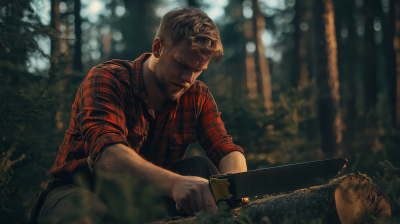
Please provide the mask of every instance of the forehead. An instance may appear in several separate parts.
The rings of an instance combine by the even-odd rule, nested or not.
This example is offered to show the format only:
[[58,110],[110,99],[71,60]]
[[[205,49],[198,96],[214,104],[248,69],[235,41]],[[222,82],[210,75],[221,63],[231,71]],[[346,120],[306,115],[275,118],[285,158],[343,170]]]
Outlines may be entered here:
[[172,55],[173,58],[190,66],[194,68],[199,67],[203,67],[208,65],[212,55],[210,54],[204,54],[206,55],[201,54],[196,50],[192,49],[190,44],[186,41],[183,41],[171,47],[171,51]]

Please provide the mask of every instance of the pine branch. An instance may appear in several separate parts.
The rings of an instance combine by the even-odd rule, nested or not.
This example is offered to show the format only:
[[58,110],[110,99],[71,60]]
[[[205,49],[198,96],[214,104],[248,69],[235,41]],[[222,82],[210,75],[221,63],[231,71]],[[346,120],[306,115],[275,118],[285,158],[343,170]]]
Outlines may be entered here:
[[8,111],[1,107],[0,108],[0,128],[4,130],[6,132],[12,132],[14,131],[21,132],[21,131],[17,123],[17,122],[21,120],[21,118],[27,118],[32,119],[37,122],[39,122],[43,117],[43,113],[37,110],[35,110],[29,109],[21,113]]
[[11,178],[10,173],[12,166],[26,158],[26,154],[22,154],[19,158],[15,160],[11,160],[12,153],[16,150],[15,144],[16,143],[12,144],[11,148],[5,152],[4,152],[0,155],[1,159],[0,168],[0,179],[2,184],[0,184],[1,185],[9,182]]

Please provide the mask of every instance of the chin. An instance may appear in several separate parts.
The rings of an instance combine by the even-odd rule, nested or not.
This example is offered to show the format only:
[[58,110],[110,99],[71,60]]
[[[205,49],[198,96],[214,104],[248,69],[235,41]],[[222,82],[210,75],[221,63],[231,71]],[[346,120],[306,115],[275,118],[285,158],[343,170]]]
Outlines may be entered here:
[[173,101],[175,101],[183,95],[185,91],[183,91],[178,93],[172,94],[170,94],[168,98],[169,99]]

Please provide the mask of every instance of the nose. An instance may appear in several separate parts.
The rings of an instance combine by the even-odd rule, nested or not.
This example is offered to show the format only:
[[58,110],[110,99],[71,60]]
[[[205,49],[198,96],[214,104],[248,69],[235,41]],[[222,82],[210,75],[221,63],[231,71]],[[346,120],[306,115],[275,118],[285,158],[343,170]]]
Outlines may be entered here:
[[193,70],[188,70],[184,72],[183,72],[181,76],[181,78],[184,83],[189,83],[190,85],[193,81],[194,83],[195,75],[195,74]]

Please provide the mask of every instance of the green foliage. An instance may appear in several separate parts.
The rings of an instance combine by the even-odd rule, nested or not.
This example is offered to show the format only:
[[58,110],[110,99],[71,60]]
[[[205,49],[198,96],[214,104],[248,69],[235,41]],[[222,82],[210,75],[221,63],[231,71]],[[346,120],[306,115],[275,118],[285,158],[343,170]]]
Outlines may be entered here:
[[[77,85],[76,76],[58,75],[59,70],[54,70],[47,76],[28,73],[27,61],[32,53],[37,52],[43,57],[55,63],[56,59],[45,53],[39,47],[37,39],[46,37],[52,40],[63,40],[55,30],[41,24],[38,15],[34,13],[31,4],[32,0],[1,0],[0,5],[0,132],[0,180],[0,215],[4,223],[20,223],[25,221],[36,195],[40,190],[39,185],[48,178],[48,171],[54,161],[58,147],[62,139],[62,130],[58,129],[54,118],[58,110],[60,115],[63,115],[64,110],[70,111],[59,104],[72,101],[71,95],[66,92],[72,91],[76,92]],[[65,117],[59,116],[58,121],[61,125],[68,122]],[[62,68],[63,64],[59,62],[58,67]]]
[[[19,62],[23,62],[26,60],[27,52],[39,52],[44,57],[54,62],[57,60],[50,55],[45,53],[39,46],[35,37],[42,36],[47,36],[54,40],[58,40],[61,39],[56,31],[49,27],[42,25],[37,14],[34,14],[34,11],[31,5],[32,0],[2,0],[0,3],[1,15],[0,30],[2,34],[0,37],[0,45],[2,49],[1,54],[5,54],[9,57],[19,58]],[[0,61],[0,67],[6,67],[11,69],[15,66],[13,62],[4,59]]]
[[267,115],[261,99],[257,99],[253,101],[245,101],[235,100],[235,104],[226,98],[216,98],[216,100],[221,112],[221,116],[227,130],[228,134],[233,136],[234,143],[243,147],[246,153],[249,169],[254,169],[303,161],[312,160],[316,153],[319,142],[318,132],[316,126],[316,110],[312,95],[315,84],[311,81],[310,85],[301,89],[291,89],[280,94],[280,102],[275,102],[273,115]]
[[11,179],[13,172],[12,168],[16,163],[20,162],[26,158],[26,154],[23,154],[18,158],[14,160],[11,159],[12,154],[15,150],[15,143],[9,150],[5,151],[1,150],[0,173],[0,208],[2,211],[13,212],[10,208],[5,207],[8,197],[12,190],[7,185]]
[[0,166],[0,179],[1,181],[0,186],[4,185],[4,184],[9,182],[11,178],[13,171],[11,168],[12,166],[26,158],[26,156],[27,155],[23,154],[17,159],[13,160],[11,160],[12,152],[15,151],[15,145],[13,145],[10,149],[4,152],[2,152],[1,157],[2,155]]
[[[131,179],[129,176],[119,175],[98,174],[96,181],[93,187],[89,185],[83,175],[77,174],[74,177],[75,182],[82,188],[94,192],[99,198],[107,207],[107,210],[98,215],[103,217],[104,223],[122,223],[146,223],[152,221],[157,221],[162,219],[167,215],[166,211],[165,202],[159,193],[160,191],[157,186],[148,186],[144,187],[141,183],[136,180]],[[70,214],[69,217],[76,223],[85,223],[85,218],[84,214],[94,205],[85,195],[76,199],[76,206],[69,211],[65,211]]]

